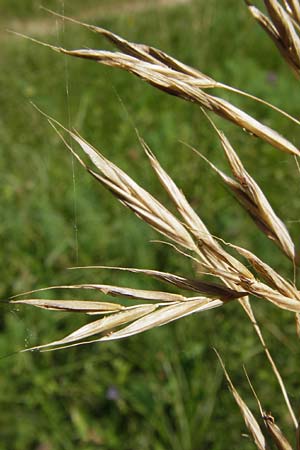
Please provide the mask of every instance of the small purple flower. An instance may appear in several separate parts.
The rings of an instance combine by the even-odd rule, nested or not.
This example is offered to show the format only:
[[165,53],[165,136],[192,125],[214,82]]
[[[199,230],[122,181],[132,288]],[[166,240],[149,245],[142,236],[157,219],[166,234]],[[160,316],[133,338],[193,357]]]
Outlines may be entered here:
[[118,388],[114,385],[110,385],[112,386],[109,386],[106,392],[106,398],[109,400],[114,401],[118,401],[120,397]]
[[276,72],[272,71],[268,71],[266,76],[266,80],[268,84],[273,85],[275,85],[277,83],[278,77]]

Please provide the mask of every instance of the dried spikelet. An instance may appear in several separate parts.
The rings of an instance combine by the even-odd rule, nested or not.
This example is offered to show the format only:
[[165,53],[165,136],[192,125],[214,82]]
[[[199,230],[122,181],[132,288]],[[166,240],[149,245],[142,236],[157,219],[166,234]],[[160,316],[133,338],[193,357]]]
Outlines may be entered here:
[[224,99],[207,93],[202,89],[221,87],[255,99],[282,113],[298,123],[300,122],[277,108],[253,96],[218,82],[178,61],[159,50],[143,45],[131,43],[107,30],[96,27],[90,27],[98,32],[118,46],[123,52],[115,52],[87,49],[69,50],[48,44],[29,38],[33,41],[46,46],[55,51],[72,56],[92,60],[107,65],[123,69],[136,75],[159,89],[188,101],[195,103],[234,123],[251,134],[264,140],[282,151],[295,155],[300,155],[299,149],[277,132],[257,120]]
[[[29,294],[56,289],[66,289],[75,290],[79,289],[88,290],[95,290],[100,292],[106,295],[118,296],[130,299],[147,300],[153,300],[163,302],[185,301],[187,299],[182,295],[165,292],[138,289],[116,286],[100,284],[81,284],[77,285],[62,285],[52,286],[32,291],[21,295]],[[27,303],[27,300],[18,300],[17,302]],[[231,293],[228,291],[227,296]],[[220,289],[221,292],[221,286]]]
[[[269,414],[265,413],[263,409],[260,401],[256,393],[247,373],[244,367],[245,374],[251,389],[255,398],[257,402],[261,417],[262,418],[267,429],[272,442],[278,450],[292,450],[292,447],[280,429],[275,423],[274,417]],[[298,450],[298,445],[297,448]]]
[[[284,296],[288,297],[292,299],[296,299],[300,301],[300,293],[295,286],[286,280],[272,268],[267,264],[259,259],[256,255],[247,250],[237,246],[233,246],[237,251],[249,261],[252,266],[256,271],[269,285],[275,289]],[[300,337],[300,314],[296,312],[295,316],[296,324],[296,329],[298,337]]]
[[114,312],[122,310],[124,307],[120,304],[105,302],[100,302],[85,300],[82,301],[78,300],[60,300],[38,299],[23,299],[14,301],[11,303],[24,304],[34,306],[44,309],[59,311],[72,312],[79,312],[89,314],[105,314]]
[[[225,301],[242,297],[247,295],[247,292],[237,291],[215,283],[194,279],[188,278],[170,273],[163,272],[155,270],[132,268],[119,267],[101,266],[85,266],[83,267],[75,267],[71,269],[106,269],[124,271],[141,274],[148,276],[175,286],[181,289],[202,294],[214,298],[220,298]],[[30,295],[33,291],[29,291]],[[39,290],[33,292],[39,292]]]
[[300,75],[300,48],[299,25],[298,27],[300,10],[299,3],[295,0],[285,1],[286,11],[283,7],[277,0],[263,0],[270,16],[270,19],[266,16],[254,6],[246,0],[249,10],[252,15],[262,27],[269,35],[279,50],[281,54],[293,70],[298,78]]
[[212,236],[206,226],[190,205],[182,192],[171,178],[165,171],[159,163],[145,142],[142,139],[141,142],[153,168],[159,179],[162,185],[175,205],[185,222],[189,230],[194,236],[202,254],[202,259],[210,266],[221,268],[232,268],[247,277],[252,277],[252,274],[237,259],[233,257],[221,247],[217,240]]
[[60,47],[56,47],[50,46],[55,50],[68,55],[96,61],[103,64],[123,69],[136,75],[156,87],[170,94],[195,103],[209,110],[243,128],[253,135],[259,137],[279,149],[285,152],[296,155],[300,155],[299,149],[276,131],[263,124],[222,98],[208,94],[202,89],[216,87],[209,82],[201,80],[194,80],[190,75],[180,75],[180,79],[177,74],[173,69],[163,68],[159,65],[146,62],[125,54],[118,52],[101,51],[85,49],[69,51]]
[[291,298],[281,294],[281,293],[274,289],[261,282],[257,281],[258,280],[253,281],[249,284],[248,280],[241,280],[240,284],[245,291],[262,299],[266,299],[275,305],[283,309],[287,310],[291,312],[300,313],[300,302],[297,297]]
[[[142,61],[152,63],[156,65],[159,64],[163,67],[172,69],[178,73],[175,75],[180,81],[180,73],[193,76],[193,80],[191,83],[203,88],[222,88],[242,95],[264,104],[280,113],[296,123],[300,124],[298,120],[288,114],[279,108],[255,96],[215,80],[198,70],[187,65],[158,49],[147,45],[130,42],[119,36],[103,28],[85,23],[69,17],[64,16],[46,8],[43,8],[48,12],[62,19],[81,25],[98,34],[104,37],[118,48],[123,53],[134,57]],[[291,3],[295,3],[297,0],[291,0]],[[294,10],[296,6],[288,8]]]
[[282,6],[277,0],[263,0],[269,13],[271,19],[273,23],[279,34],[284,46],[290,53],[291,58],[298,64],[300,60],[300,41],[299,37],[296,32],[292,22],[288,14]]
[[293,18],[299,25],[300,23],[300,5],[298,1],[299,0],[284,0],[285,7],[287,11]]
[[275,423],[274,417],[269,414],[264,414],[263,417],[264,422],[272,439],[278,450],[293,450],[293,448],[288,441],[280,429]]
[[191,314],[197,313],[221,306],[225,303],[219,299],[212,300],[204,297],[198,297],[190,300],[184,304],[182,303],[168,306],[145,316],[145,320],[140,319],[123,329],[102,338],[101,340],[113,340],[128,337],[148,330],[160,326],[167,324],[173,321]]
[[291,283],[286,280],[267,264],[259,259],[259,258],[248,250],[237,246],[233,246],[241,255],[245,257],[256,271],[258,273],[263,277],[270,286],[278,290],[282,294],[288,297],[300,299],[300,294],[298,290]]
[[38,350],[50,347],[57,347],[75,342],[82,341],[82,340],[98,334],[108,332],[116,327],[124,325],[141,317],[151,313],[159,306],[157,305],[149,304],[147,305],[139,305],[133,308],[126,308],[122,311],[106,316],[103,318],[87,324],[81,327],[64,338],[60,340],[51,342],[51,343],[35,347],[31,349],[26,349],[25,351],[29,350],[38,349]]
[[211,268],[211,273],[219,277],[226,282],[227,281],[229,286],[239,288],[246,292],[259,298],[267,300],[275,305],[280,308],[287,310],[291,312],[300,313],[300,302],[298,297],[296,296],[292,298],[282,294],[276,290],[254,278],[247,278],[235,273]]
[[246,170],[243,165],[237,154],[231,145],[224,133],[217,128],[212,121],[213,126],[217,133],[230,166],[234,179],[228,176],[200,154],[200,156],[208,162],[215,172],[219,175],[251,217],[259,228],[272,240],[276,243],[281,250],[294,262],[295,260],[295,247],[293,242],[285,225],[282,221],[276,214],[273,209],[268,200],[259,186]]
[[[136,215],[150,225],[155,229],[172,240],[190,250],[196,251],[197,248],[191,236],[184,226],[177,220],[173,214],[160,203],[150,194],[136,183],[123,171],[107,159],[79,136],[66,129],[69,134],[80,146],[83,151],[90,159],[98,170],[97,172],[89,168],[78,155],[61,136],[67,146],[82,165],[92,175],[114,194],[120,201],[123,204],[133,211]],[[50,121],[51,125],[55,128],[54,122]]]
[[223,361],[221,357],[216,350],[215,350],[219,360],[222,368],[230,390],[236,402],[239,407],[247,428],[249,431],[256,446],[260,450],[268,450],[269,448],[259,425],[251,411],[241,397],[238,392],[235,388],[228,373],[226,369]]
[[[184,302],[180,301],[175,301],[164,304],[158,303],[145,305],[143,304],[135,306],[123,307],[121,312],[110,312],[110,315],[81,327],[64,338],[60,340],[28,349],[24,350],[25,351],[66,348],[67,347],[108,340],[113,340],[120,339],[137,334],[168,323],[194,313],[222,306],[225,303],[219,299],[212,299],[204,297],[193,297]],[[27,301],[29,304],[48,309],[48,305],[54,305],[48,300],[37,299],[35,305],[32,300]],[[62,310],[65,301],[55,301],[60,304],[58,309]],[[102,336],[91,341],[86,339],[99,334]],[[120,329],[124,324],[126,326]],[[22,303],[26,303],[25,299]]]

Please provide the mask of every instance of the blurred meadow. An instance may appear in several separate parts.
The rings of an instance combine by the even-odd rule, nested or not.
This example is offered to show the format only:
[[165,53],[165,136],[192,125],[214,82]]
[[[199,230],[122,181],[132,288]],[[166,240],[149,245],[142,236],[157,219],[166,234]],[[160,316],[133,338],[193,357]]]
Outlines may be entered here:
[[[168,201],[149,165],[135,134],[135,127],[214,234],[229,242],[248,248],[289,278],[293,277],[292,267],[276,247],[259,232],[246,214],[203,161],[180,141],[193,145],[219,167],[229,173],[218,139],[198,107],[160,92],[129,74],[88,61],[71,59],[7,32],[8,28],[66,48],[85,48],[112,49],[103,39],[78,25],[63,22],[40,9],[38,1],[0,0],[1,69],[0,74],[0,164],[1,178],[0,201],[0,295],[2,300],[24,291],[50,285],[89,282],[163,289],[162,285],[142,276],[101,270],[66,270],[70,266],[101,265],[148,268],[189,275],[194,266],[168,246],[152,241],[161,238],[121,205],[76,163],[46,120],[30,102],[68,127],[74,127],[86,139],[168,206]],[[256,406],[243,372],[244,364],[266,410],[271,410],[286,431],[290,424],[278,387],[251,326],[240,306],[234,302],[222,308],[186,318],[174,323],[119,342],[98,344],[45,353],[19,353],[4,357],[21,349],[62,337],[87,321],[76,314],[52,313],[24,306],[16,308],[1,302],[0,363],[0,450],[137,450],[253,449],[239,411],[227,387],[213,348],[220,352],[237,387],[254,411]],[[300,91],[297,83],[272,44],[250,16],[243,2],[235,0],[184,0],[171,1],[120,0],[48,1],[43,6],[109,29],[131,41],[155,46],[218,80],[263,98],[299,118]],[[261,186],[299,246],[300,196],[299,174],[293,158],[250,136],[233,125],[218,118],[217,123],[226,133],[247,169]],[[299,346],[293,315],[253,298],[253,306],[297,411],[300,407]],[[222,97],[243,108],[286,136],[299,147],[299,128],[268,108],[231,93],[219,92]]]

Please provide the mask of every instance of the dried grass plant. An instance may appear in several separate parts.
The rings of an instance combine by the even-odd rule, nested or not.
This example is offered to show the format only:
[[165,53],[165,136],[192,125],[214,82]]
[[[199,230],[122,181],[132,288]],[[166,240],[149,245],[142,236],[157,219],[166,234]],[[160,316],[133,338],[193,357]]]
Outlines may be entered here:
[[[195,274],[191,279],[175,274],[146,269],[111,267],[98,267],[132,272],[154,278],[185,291],[186,295],[172,293],[167,290],[155,291],[100,284],[89,284],[54,286],[25,293],[27,297],[34,293],[52,289],[95,290],[107,295],[136,300],[136,305],[126,306],[121,303],[87,300],[66,300],[38,298],[12,298],[11,302],[57,311],[72,311],[100,317],[56,341],[25,350],[36,350],[47,351],[85,344],[125,338],[168,323],[194,313],[199,313],[213,308],[224,307],[231,301],[243,308],[252,324],[280,386],[283,397],[295,431],[295,442],[291,445],[271,415],[266,413],[256,395],[263,427],[247,406],[234,386],[220,357],[220,361],[230,389],[239,407],[253,441],[258,449],[300,449],[298,418],[293,409],[284,383],[264,339],[261,328],[257,322],[249,298],[252,294],[261,301],[266,301],[295,315],[299,335],[300,293],[295,284],[287,280],[249,250],[225,242],[220,238],[212,235],[206,225],[191,206],[181,190],[165,171],[143,139],[139,139],[151,166],[159,181],[178,211],[176,216],[112,162],[74,131],[68,130],[54,119],[46,115],[50,124],[84,169],[113,194],[119,201],[166,238],[177,251],[194,261]],[[197,70],[184,64],[156,48],[130,42],[105,29],[68,19],[87,28],[105,38],[115,45],[118,52],[87,49],[71,50],[39,42],[53,50],[70,56],[82,58],[125,70],[137,76],[154,87],[198,105],[205,111],[212,114],[209,119],[224,151],[231,173],[231,177],[207,160],[210,166],[227,186],[261,231],[276,244],[295,269],[299,259],[292,239],[285,224],[272,207],[267,197],[252,176],[247,171],[228,138],[213,122],[213,114],[220,116],[268,143],[277,150],[289,153],[296,158],[300,156],[300,151],[290,140],[219,96],[220,91],[229,90],[261,102],[299,124],[297,120],[266,102],[213,79]],[[281,54],[296,75],[300,76],[300,4],[298,0],[264,0],[268,16],[248,2],[249,11],[274,41]],[[202,281],[201,273],[211,275],[216,281],[212,282]],[[236,258],[228,251],[229,247],[236,252]],[[241,262],[240,257],[248,263]]]

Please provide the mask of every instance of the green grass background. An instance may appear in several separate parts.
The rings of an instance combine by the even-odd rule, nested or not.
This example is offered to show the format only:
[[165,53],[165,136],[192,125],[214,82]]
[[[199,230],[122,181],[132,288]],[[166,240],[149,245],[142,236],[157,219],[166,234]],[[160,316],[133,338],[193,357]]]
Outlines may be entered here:
[[[262,235],[204,162],[178,141],[193,144],[223,170],[227,168],[218,140],[198,107],[161,93],[131,75],[90,62],[70,59],[17,37],[7,35],[3,29],[17,24],[16,31],[23,32],[22,20],[53,24],[51,35],[42,35],[43,40],[73,48],[87,47],[110,48],[101,38],[77,26],[66,24],[64,33],[61,24],[38,8],[38,2],[1,0],[0,143],[1,188],[0,193],[0,295],[2,299],[26,290],[58,283],[96,282],[162,289],[161,285],[139,276],[103,271],[66,271],[67,267],[74,265],[104,264],[157,269],[190,275],[193,269],[192,264],[166,246],[149,242],[160,237],[124,208],[74,162],[47,122],[31,105],[30,101],[66,125],[74,126],[83,136],[164,202],[168,202],[137,141],[134,125],[215,235],[249,249],[288,277],[292,278],[292,269],[280,252]],[[18,353],[0,360],[0,450],[95,450],[144,450],[253,449],[242,419],[227,388],[213,346],[221,353],[239,391],[255,412],[256,406],[243,373],[244,364],[266,410],[274,414],[280,425],[293,440],[291,424],[276,382],[250,325],[238,304],[230,304],[225,308],[193,316],[124,341],[81,347],[49,353]],[[182,5],[149,9],[145,12],[116,11],[122,0],[115,0],[116,13],[105,15],[103,11],[109,2],[85,1],[85,9],[97,8],[93,21],[131,40],[156,46],[217,79],[262,97],[299,117],[299,86],[269,40],[250,17],[243,2],[235,0],[195,0]],[[233,125],[217,119],[218,125],[226,132],[248,170],[262,186],[279,215],[285,219],[298,246],[299,242],[300,198],[299,174],[292,158],[247,135]],[[85,317],[10,306],[3,302],[1,308],[0,356],[61,337],[87,321]],[[293,316],[259,300],[252,300],[255,311],[290,392],[295,409],[299,412],[299,342],[296,336]],[[277,114],[246,99],[222,92],[223,96],[290,138],[295,144],[299,144],[299,129]],[[82,1],[48,2],[43,5],[74,15],[83,11]],[[76,255],[75,227],[78,231],[78,261]]]

